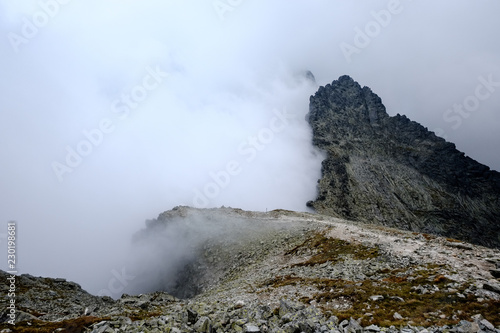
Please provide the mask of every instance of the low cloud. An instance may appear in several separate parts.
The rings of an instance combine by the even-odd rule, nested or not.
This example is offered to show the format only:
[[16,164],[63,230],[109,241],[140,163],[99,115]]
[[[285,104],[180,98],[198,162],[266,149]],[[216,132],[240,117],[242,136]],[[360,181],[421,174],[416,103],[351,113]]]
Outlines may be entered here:
[[[0,51],[2,55],[0,86],[0,139],[2,143],[0,221],[18,220],[19,234],[19,266],[20,272],[73,279],[94,293],[106,287],[112,270],[119,272],[132,235],[143,221],[177,205],[216,207],[223,205],[263,211],[278,208],[306,211],[305,203],[314,198],[323,156],[311,147],[311,132],[304,118],[308,111],[308,99],[318,88],[346,73],[381,96],[390,114],[402,113],[446,137],[472,158],[500,170],[498,154],[500,89],[493,91],[456,126],[456,121],[447,121],[447,110],[473,96],[480,76],[500,82],[500,46],[492,42],[500,26],[494,15],[500,11],[500,3],[493,0],[478,4],[467,1],[399,1],[400,11],[392,7],[393,0],[364,3],[321,1],[313,6],[307,3],[230,1],[193,1],[188,4],[175,1],[117,2],[50,0],[15,2],[0,0]],[[381,26],[377,34],[370,32],[370,42],[346,60],[341,43],[354,44],[358,28],[364,31],[373,21]],[[392,8],[392,19],[378,22],[376,18]],[[222,14],[213,4],[232,6]],[[316,84],[304,75],[309,69],[316,78]],[[285,112],[291,116],[284,123],[277,115]]]

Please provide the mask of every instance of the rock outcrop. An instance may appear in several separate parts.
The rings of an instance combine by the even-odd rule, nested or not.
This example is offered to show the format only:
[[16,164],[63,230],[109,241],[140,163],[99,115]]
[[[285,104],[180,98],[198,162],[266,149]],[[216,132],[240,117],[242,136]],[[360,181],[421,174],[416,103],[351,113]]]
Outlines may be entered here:
[[322,177],[318,182],[318,197],[307,205],[321,213],[338,217],[451,237],[491,247],[500,247],[500,174],[466,156],[452,144],[437,136],[426,128],[402,115],[389,116],[380,98],[367,87],[362,87],[349,76],[342,76],[331,84],[321,87],[310,99],[310,110],[307,118],[313,130],[313,144],[325,152],[327,156],[322,165]]

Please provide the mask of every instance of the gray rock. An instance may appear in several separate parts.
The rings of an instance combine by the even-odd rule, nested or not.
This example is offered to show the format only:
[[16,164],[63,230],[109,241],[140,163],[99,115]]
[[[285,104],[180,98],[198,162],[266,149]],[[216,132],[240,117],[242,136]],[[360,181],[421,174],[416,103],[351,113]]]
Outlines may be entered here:
[[186,311],[186,318],[188,323],[196,323],[197,319],[198,319],[198,313],[195,311],[189,308]]
[[301,320],[297,322],[297,326],[300,331],[300,332],[309,333],[313,333],[314,329],[314,324],[306,320]]
[[404,318],[397,312],[396,312],[393,314],[393,318],[397,320],[401,320]]
[[404,302],[406,301],[402,298],[398,296],[390,296],[390,299],[392,299],[396,300],[400,302]]
[[348,333],[361,333],[363,332],[363,328],[362,327],[356,319],[355,321],[352,317],[349,321],[349,323],[345,329],[345,332]]
[[375,332],[379,332],[381,330],[379,326],[371,324],[373,325],[368,326],[363,329],[366,331]]
[[500,269],[491,269],[490,272],[491,275],[496,278],[500,278]]
[[99,333],[114,333],[115,331],[114,329],[107,324],[100,327],[96,330],[95,330],[92,332]]
[[470,322],[465,320],[461,320],[456,328],[457,332],[462,333],[477,333],[479,330],[479,325],[475,322]]
[[247,324],[244,326],[245,332],[251,333],[255,333],[260,332],[260,328],[258,326],[250,324]]
[[292,321],[295,317],[295,314],[293,313],[288,312],[281,316],[281,322],[284,323],[288,323]]
[[258,318],[261,318],[266,320],[270,318],[273,315],[272,310],[269,306],[265,305],[259,307],[257,312],[258,314]]
[[478,323],[485,318],[480,314],[474,314],[476,315],[472,315],[471,318],[472,319],[476,322]]
[[298,311],[304,308],[305,307],[301,304],[295,303],[281,299],[280,302],[279,313],[280,317],[282,317],[289,313],[293,313]]
[[471,245],[465,243],[457,242],[446,242],[445,245],[456,248],[460,249],[471,250],[473,249]]
[[237,309],[241,308],[245,306],[245,302],[241,300],[239,300],[235,303],[234,308]]
[[410,289],[418,293],[419,294],[428,294],[430,291],[426,288],[424,286],[418,285],[420,286],[415,286]]
[[488,320],[484,319],[482,319],[479,323],[479,327],[483,330],[488,331],[495,332],[495,328]]
[[[339,321],[338,317],[334,316],[330,316],[327,321],[327,323],[332,324],[330,325],[337,326],[339,322]],[[330,328],[331,330],[331,327]]]
[[193,328],[198,332],[201,333],[209,333],[210,331],[211,320],[207,317],[200,317],[195,324]]
[[497,268],[500,268],[499,266],[500,264],[500,258],[496,257],[491,257],[489,258],[485,258],[486,261],[490,263],[495,264]]
[[282,326],[282,330],[286,333],[292,333],[301,332],[299,326],[295,323],[289,322]]
[[322,164],[322,176],[318,183],[317,199],[306,204],[322,214],[445,236],[491,247],[500,247],[500,227],[498,223],[500,208],[498,201],[500,194],[500,173],[475,161],[456,149],[455,145],[446,141],[419,124],[401,115],[389,116],[380,98],[367,87],[362,87],[350,77],[345,75],[318,90],[310,99],[309,112],[306,117],[313,131],[313,144],[327,154]]
[[487,290],[500,294],[500,286],[496,284],[488,283],[484,283],[483,285],[483,289]]

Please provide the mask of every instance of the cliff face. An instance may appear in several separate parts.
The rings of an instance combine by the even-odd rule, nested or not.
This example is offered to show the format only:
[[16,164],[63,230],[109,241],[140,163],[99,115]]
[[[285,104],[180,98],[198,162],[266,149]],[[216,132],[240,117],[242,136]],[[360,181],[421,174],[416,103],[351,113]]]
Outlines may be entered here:
[[389,117],[380,98],[367,87],[362,87],[349,76],[342,76],[331,84],[319,88],[316,94],[310,98],[310,109],[308,119],[313,131],[313,144],[326,152],[327,156],[322,165],[322,177],[318,182],[318,197],[307,204],[321,213],[339,217],[446,236],[492,247],[500,247],[500,174],[466,156],[455,148],[454,144],[447,142],[417,123],[401,115]]

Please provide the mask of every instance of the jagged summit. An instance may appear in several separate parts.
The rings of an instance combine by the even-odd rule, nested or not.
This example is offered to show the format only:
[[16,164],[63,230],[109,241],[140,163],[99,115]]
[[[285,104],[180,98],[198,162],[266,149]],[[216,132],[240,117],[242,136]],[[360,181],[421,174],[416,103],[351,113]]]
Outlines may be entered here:
[[418,123],[400,115],[389,116],[380,98],[367,87],[362,87],[350,77],[345,75],[318,90],[310,99],[310,109],[307,118],[313,130],[313,144],[328,154],[322,165],[322,177],[319,181],[318,197],[307,204],[319,212],[340,217],[453,237],[488,246],[500,247],[500,174],[477,162],[456,149],[455,145],[444,140]]

